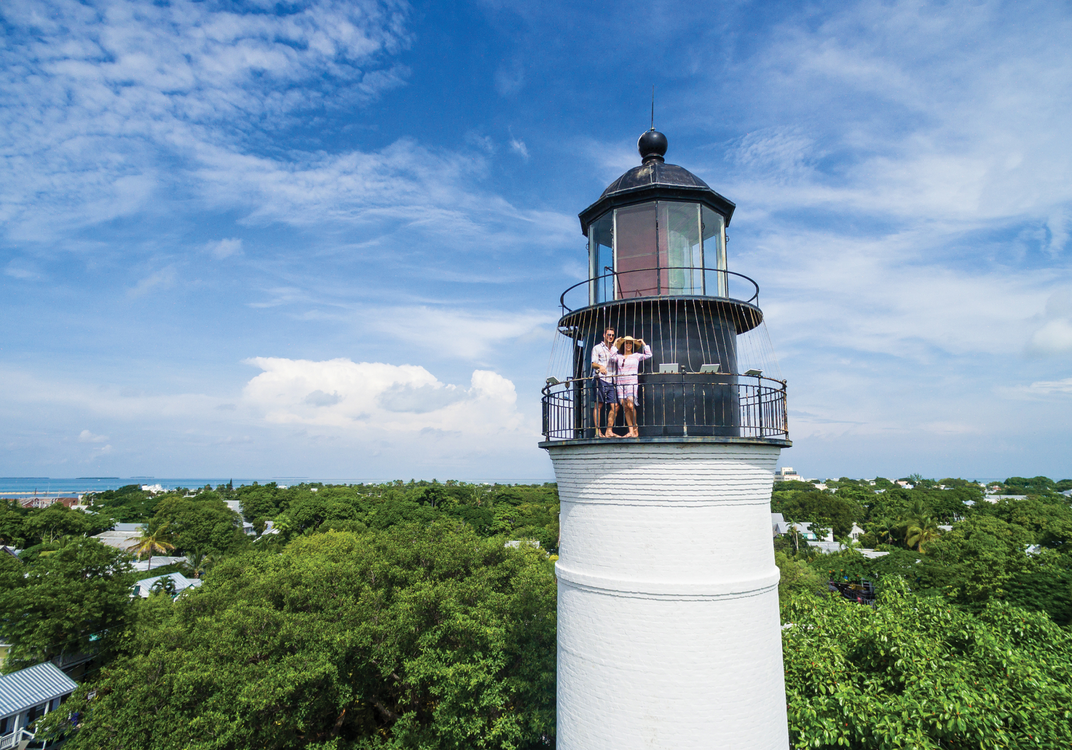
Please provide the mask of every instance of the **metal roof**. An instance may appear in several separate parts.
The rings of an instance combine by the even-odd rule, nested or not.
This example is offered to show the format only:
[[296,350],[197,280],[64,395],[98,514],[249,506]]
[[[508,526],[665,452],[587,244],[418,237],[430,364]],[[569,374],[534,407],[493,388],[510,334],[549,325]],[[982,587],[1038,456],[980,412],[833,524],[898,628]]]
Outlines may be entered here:
[[736,205],[709,187],[703,180],[682,167],[666,163],[663,157],[667,146],[665,136],[657,131],[648,131],[642,135],[638,143],[638,149],[643,159],[642,164],[629,170],[611,183],[603,192],[598,200],[579,214],[582,233],[587,234],[589,225],[610,209],[656,199],[663,199],[703,203],[724,216],[728,227]]
[[183,574],[176,572],[140,580],[136,582],[138,593],[142,598],[148,598],[151,592],[152,586],[158,581],[165,578],[169,578],[174,582],[176,593],[182,592],[188,588],[195,587],[199,587],[203,582],[199,579],[188,579]]
[[79,686],[51,662],[44,662],[11,674],[0,675],[0,718],[17,714],[27,709],[73,692]]
[[705,190],[710,190],[709,186],[701,179],[682,167],[661,161],[651,160],[629,170],[614,181],[605,189],[601,196],[603,198],[620,193],[656,185],[672,186]]

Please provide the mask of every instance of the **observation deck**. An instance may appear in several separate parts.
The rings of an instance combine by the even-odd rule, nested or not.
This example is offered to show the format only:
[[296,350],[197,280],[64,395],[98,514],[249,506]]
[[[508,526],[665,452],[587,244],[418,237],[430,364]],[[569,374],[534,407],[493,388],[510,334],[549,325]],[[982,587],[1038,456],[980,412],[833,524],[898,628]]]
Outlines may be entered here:
[[[746,276],[720,268],[691,267],[657,267],[606,273],[571,286],[560,296],[559,345],[553,357],[564,376],[551,375],[542,391],[542,447],[589,442],[760,442],[789,447],[785,381],[764,374],[761,365],[776,368],[764,328],[758,284]],[[636,420],[639,437],[627,438],[623,424],[613,428],[614,438],[597,436],[593,412],[596,407],[596,377],[591,370],[591,351],[608,327],[644,340],[651,348],[651,358],[644,361],[637,374]],[[742,347],[741,335],[761,331],[750,346]],[[747,367],[738,366],[741,349],[749,363]],[[617,385],[619,376],[604,376],[602,380]],[[704,294],[708,288],[722,294]]]

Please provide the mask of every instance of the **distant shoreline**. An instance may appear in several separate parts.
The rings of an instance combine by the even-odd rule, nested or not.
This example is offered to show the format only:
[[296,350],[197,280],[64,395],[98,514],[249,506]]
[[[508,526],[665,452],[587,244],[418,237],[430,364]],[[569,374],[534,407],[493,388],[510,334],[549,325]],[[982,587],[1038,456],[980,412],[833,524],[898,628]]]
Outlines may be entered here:
[[[214,487],[231,483],[236,487],[257,483],[263,485],[274,482],[278,485],[290,486],[303,483],[333,485],[384,484],[399,481],[433,481],[417,479],[376,479],[297,477],[237,478],[165,478],[138,476],[134,477],[89,477],[67,478],[27,477],[0,477],[0,496],[12,499],[24,499],[28,497],[53,497],[72,496],[118,489],[130,485],[160,485],[164,490],[201,488],[207,485]],[[438,481],[456,481],[474,484],[543,484],[554,480],[550,478],[498,478],[443,480]]]

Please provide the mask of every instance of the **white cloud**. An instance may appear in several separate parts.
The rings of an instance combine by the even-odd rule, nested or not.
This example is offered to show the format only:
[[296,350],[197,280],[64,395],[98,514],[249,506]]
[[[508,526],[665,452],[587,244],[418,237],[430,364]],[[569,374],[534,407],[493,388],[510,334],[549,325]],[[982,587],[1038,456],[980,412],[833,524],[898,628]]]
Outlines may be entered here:
[[1046,395],[1053,394],[1057,394],[1072,395],[1072,378],[1068,378],[1058,381],[1041,381],[1033,383],[1029,386],[1032,392]]
[[553,338],[553,325],[557,319],[552,314],[529,311],[509,312],[459,309],[445,306],[415,305],[404,307],[380,307],[374,316],[366,316],[376,329],[410,345],[434,347],[438,353],[465,359],[477,359],[491,355],[502,342],[524,341],[533,346],[549,348]]
[[1072,321],[1067,318],[1062,318],[1049,321],[1045,324],[1032,335],[1029,345],[1029,351],[1045,354],[1058,354],[1072,352]]
[[1037,381],[1025,386],[1002,387],[998,390],[1001,394],[1014,399],[1043,400],[1050,400],[1054,397],[1072,396],[1072,377],[1060,380],[1050,381]]
[[1042,318],[1046,321],[1032,334],[1027,346],[1028,353],[1042,356],[1060,355],[1072,353],[1072,287],[1054,291],[1047,300]]
[[176,280],[177,274],[176,268],[171,264],[139,280],[128,292],[128,296],[135,298],[142,296],[154,290],[163,290],[172,286]]
[[1047,227],[1050,236],[1047,249],[1051,256],[1056,257],[1063,252],[1068,243],[1072,226],[1072,208],[1066,205],[1058,208],[1052,213],[1047,222]]
[[1072,184],[1065,178],[1072,168],[1072,143],[1065,135],[1072,116],[1072,100],[1067,95],[1072,67],[1072,15],[1051,3],[864,1],[818,14],[790,14],[737,63],[736,89],[729,93],[720,77],[716,94],[701,86],[693,94],[696,106],[690,108],[697,124],[723,112],[724,101],[737,95],[753,102],[741,120],[755,124],[755,132],[720,147],[739,168],[728,178],[720,163],[708,170],[738,202],[774,211],[806,208],[915,223],[938,222],[968,230],[1025,218],[1050,224],[1052,253],[1064,247],[1067,223],[1058,208],[1072,202]]
[[207,249],[216,259],[224,259],[233,256],[242,254],[243,250],[243,243],[241,239],[237,238],[228,238],[213,242],[208,244]]
[[529,157],[528,149],[525,143],[519,139],[515,138],[511,138],[510,143],[510,149],[527,161]]
[[45,241],[72,229],[158,208],[150,199],[166,185],[170,195],[188,193],[187,164],[199,162],[201,150],[242,151],[246,129],[287,126],[304,108],[353,106],[401,84],[406,72],[390,59],[409,43],[404,27],[408,10],[402,2],[319,0],[289,4],[286,9],[238,14],[212,4],[180,0],[165,4],[120,1],[83,4],[74,0],[12,0],[4,4],[5,44],[0,53],[0,150],[7,155],[0,169],[0,216],[9,236]]
[[41,278],[41,275],[34,265],[22,259],[12,259],[8,263],[4,271],[6,275],[19,280],[35,280]]
[[248,382],[244,391],[246,401],[263,411],[267,420],[274,423],[291,423],[348,429],[359,429],[364,433],[418,433],[429,430],[486,438],[491,435],[524,431],[523,419],[516,407],[516,393],[512,382],[493,372],[476,369],[467,388],[441,382],[421,366],[365,362],[355,363],[348,359],[317,361],[259,357],[247,361],[265,371]]
[[731,147],[727,155],[741,167],[753,173],[761,173],[777,181],[784,181],[799,176],[813,162],[822,155],[815,151],[815,142],[798,126],[791,127],[774,127],[747,134],[736,141]]
[[519,60],[516,59],[510,63],[502,65],[497,69],[494,76],[494,80],[496,91],[502,96],[506,97],[511,96],[517,93],[523,88],[525,81],[525,72],[524,68]]
[[87,429],[85,429],[79,434],[78,441],[85,443],[98,443],[107,442],[108,437],[103,435],[95,435]]

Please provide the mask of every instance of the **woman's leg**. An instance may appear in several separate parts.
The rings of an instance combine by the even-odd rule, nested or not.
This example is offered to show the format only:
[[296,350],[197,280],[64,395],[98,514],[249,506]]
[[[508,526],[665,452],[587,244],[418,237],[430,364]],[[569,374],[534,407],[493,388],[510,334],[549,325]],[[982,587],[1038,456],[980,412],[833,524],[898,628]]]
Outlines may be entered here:
[[630,437],[638,437],[638,433],[635,421],[635,410],[633,398],[629,396],[626,400],[624,405],[625,417],[629,428],[627,436]]

